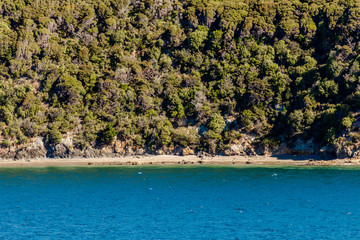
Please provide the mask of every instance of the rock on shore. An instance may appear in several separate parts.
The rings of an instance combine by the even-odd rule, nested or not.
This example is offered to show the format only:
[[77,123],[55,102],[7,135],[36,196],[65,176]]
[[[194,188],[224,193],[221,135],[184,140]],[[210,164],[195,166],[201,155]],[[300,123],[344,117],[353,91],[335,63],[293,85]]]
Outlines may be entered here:
[[[177,155],[181,156],[196,155],[215,155],[203,151],[199,152],[193,146],[183,147],[163,147],[150,152],[146,147],[142,148],[134,145],[128,142],[116,139],[110,144],[101,146],[91,146],[82,149],[75,147],[71,136],[63,138],[60,143],[52,146],[46,145],[43,138],[39,137],[32,139],[26,144],[3,147],[0,148],[0,159],[12,159],[16,160],[27,159],[38,159],[47,157],[54,158],[93,158],[118,157],[140,155]],[[290,155],[321,155],[323,159],[340,158],[356,158],[360,156],[360,144],[350,144],[345,138],[338,140],[333,146],[317,146],[310,140],[306,141],[298,140],[292,144],[282,142],[277,146],[271,148],[263,145],[259,145],[254,136],[245,134],[242,134],[241,137],[225,146],[224,150],[215,153],[227,156],[251,156]]]

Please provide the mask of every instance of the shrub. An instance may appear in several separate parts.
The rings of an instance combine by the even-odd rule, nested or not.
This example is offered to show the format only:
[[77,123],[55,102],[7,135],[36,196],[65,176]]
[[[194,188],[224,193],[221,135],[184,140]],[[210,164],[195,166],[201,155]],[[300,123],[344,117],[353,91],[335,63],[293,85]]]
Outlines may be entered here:
[[197,132],[194,128],[178,127],[180,128],[174,129],[173,134],[173,141],[175,145],[180,145],[184,147],[187,147],[193,145],[198,145],[200,142],[199,134]]
[[62,138],[62,136],[58,128],[57,127],[53,127],[51,128],[50,128],[46,136],[46,142],[49,144],[55,145],[60,143]]
[[208,28],[200,25],[195,31],[190,34],[189,39],[189,45],[191,49],[195,50],[199,50],[200,47],[202,47],[204,42],[207,37],[208,33]]
[[5,139],[1,142],[1,146],[5,148],[9,147],[11,144],[9,140]]
[[354,120],[354,119],[348,116],[346,117],[344,117],[341,122],[341,125],[346,129],[350,129]]
[[98,142],[102,144],[107,144],[111,143],[114,139],[114,138],[117,134],[112,124],[107,124],[106,128],[103,130],[99,132],[98,137]]

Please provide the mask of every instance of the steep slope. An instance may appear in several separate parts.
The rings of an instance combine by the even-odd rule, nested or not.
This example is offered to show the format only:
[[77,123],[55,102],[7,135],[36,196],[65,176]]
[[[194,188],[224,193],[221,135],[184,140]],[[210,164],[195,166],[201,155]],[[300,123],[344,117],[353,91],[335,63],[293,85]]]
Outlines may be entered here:
[[[46,155],[56,157],[154,153],[198,152],[234,154],[295,153],[318,153],[325,151],[338,156],[354,156],[358,154],[360,136],[357,112],[360,106],[359,63],[360,5],[358,1],[316,1],[194,0],[76,0],[2,0],[0,5],[0,135],[3,157],[33,157]],[[28,149],[42,149],[31,156]]]

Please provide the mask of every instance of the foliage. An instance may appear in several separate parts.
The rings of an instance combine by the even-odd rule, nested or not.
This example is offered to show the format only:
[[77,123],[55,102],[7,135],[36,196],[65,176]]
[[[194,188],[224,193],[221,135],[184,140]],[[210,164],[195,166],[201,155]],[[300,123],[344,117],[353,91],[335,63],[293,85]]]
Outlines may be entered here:
[[6,139],[1,142],[1,146],[5,148],[9,147],[11,144],[9,141],[9,140]]
[[115,130],[112,125],[108,124],[105,129],[99,132],[98,139],[100,143],[105,143],[105,144],[109,143],[113,141],[115,136],[117,135]]
[[[190,146],[195,149],[220,149],[242,132],[256,134],[265,145],[276,146],[279,139],[292,140],[299,138],[312,138],[319,145],[330,144],[345,131],[351,131],[360,103],[360,9],[354,1],[320,1],[190,0],[139,1],[117,0],[69,0],[17,1],[3,0],[0,4],[0,123],[0,135],[12,143],[23,143],[37,136],[43,136],[49,144],[58,144],[63,136],[71,133],[79,146],[83,148],[94,145],[97,141],[103,144],[110,144],[116,135],[133,144],[154,151],[164,146]],[[237,119],[228,125],[227,119]]]

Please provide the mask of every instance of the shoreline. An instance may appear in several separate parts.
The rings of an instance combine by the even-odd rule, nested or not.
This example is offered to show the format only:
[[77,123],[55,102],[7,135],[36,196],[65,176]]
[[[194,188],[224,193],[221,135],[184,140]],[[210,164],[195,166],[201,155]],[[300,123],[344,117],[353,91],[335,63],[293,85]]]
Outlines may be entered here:
[[4,168],[9,167],[13,168],[20,167],[56,167],[67,166],[71,167],[82,166],[110,166],[143,165],[274,165],[297,166],[360,166],[360,159],[350,158],[352,159],[341,159],[323,160],[318,157],[320,156],[308,155],[310,156],[302,155],[298,156],[292,155],[266,156],[226,156],[200,157],[193,155],[186,156],[166,155],[150,155],[148,156],[130,156],[115,158],[48,158],[40,159],[18,160],[0,160],[0,168]]

